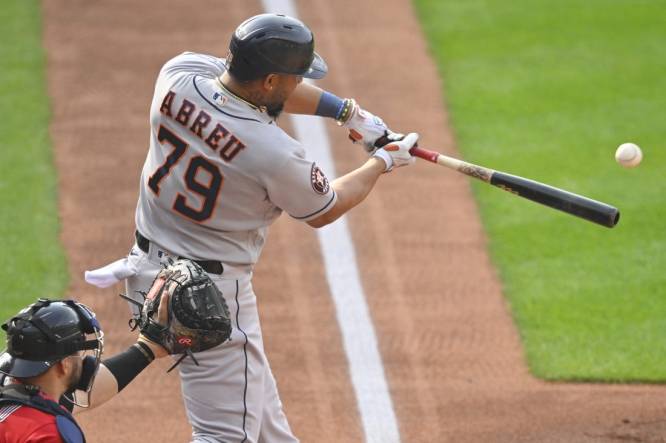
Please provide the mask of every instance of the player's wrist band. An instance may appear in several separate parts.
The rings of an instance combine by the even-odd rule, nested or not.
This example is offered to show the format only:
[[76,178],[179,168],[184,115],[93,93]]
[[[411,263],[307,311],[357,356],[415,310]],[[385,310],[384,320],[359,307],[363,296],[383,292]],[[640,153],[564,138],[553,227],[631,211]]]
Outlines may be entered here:
[[332,118],[338,120],[339,115],[342,113],[346,101],[329,92],[324,91],[321,95],[315,114],[319,116]]
[[144,369],[149,365],[152,360],[149,356],[152,352],[149,347],[145,344],[137,342],[124,351],[105,360],[102,363],[113,375],[117,382],[119,392],[128,384]]
[[355,100],[347,98],[343,100],[343,105],[336,119],[340,125],[346,123],[350,118],[356,105]]
[[141,341],[138,341],[132,346],[136,346],[144,355],[149,361],[149,363],[153,361],[155,358],[154,352],[152,350],[147,344]]

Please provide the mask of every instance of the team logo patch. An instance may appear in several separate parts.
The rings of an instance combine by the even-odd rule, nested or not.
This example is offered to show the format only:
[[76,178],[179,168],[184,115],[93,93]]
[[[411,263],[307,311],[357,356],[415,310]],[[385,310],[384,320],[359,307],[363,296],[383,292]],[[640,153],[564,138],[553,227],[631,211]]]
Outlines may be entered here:
[[311,170],[311,183],[313,188],[316,193],[321,194],[325,194],[330,190],[330,185],[328,179],[317,165],[313,162]]

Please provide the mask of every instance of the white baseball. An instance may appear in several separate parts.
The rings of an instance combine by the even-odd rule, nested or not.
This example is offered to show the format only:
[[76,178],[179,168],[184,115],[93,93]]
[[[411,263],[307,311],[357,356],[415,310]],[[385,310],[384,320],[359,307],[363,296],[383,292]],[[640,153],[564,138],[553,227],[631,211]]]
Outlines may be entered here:
[[622,143],[617,149],[615,153],[615,158],[618,164],[626,168],[632,168],[638,166],[642,160],[643,155],[641,149],[636,144],[632,143]]

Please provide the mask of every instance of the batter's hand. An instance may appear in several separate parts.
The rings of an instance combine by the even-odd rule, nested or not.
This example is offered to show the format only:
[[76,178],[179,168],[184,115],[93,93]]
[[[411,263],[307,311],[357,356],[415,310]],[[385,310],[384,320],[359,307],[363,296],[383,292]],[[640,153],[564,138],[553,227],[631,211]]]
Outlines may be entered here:
[[415,162],[415,158],[409,153],[410,149],[416,145],[419,137],[418,133],[410,133],[403,137],[402,134],[391,133],[388,137],[393,140],[388,142],[385,146],[375,151],[373,155],[374,156],[382,158],[387,165],[385,171],[387,172],[391,171],[394,167],[400,167],[410,165]]
[[350,117],[341,125],[349,129],[349,137],[351,141],[355,143],[360,142],[368,153],[373,153],[376,148],[375,142],[390,131],[382,119],[363,109],[351,98],[352,106]]

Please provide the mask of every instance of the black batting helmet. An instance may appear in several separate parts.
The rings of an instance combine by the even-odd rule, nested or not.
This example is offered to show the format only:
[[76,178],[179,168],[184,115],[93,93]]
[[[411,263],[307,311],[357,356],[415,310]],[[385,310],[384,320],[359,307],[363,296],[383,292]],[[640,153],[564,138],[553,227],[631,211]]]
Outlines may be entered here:
[[233,77],[241,81],[255,80],[272,73],[299,75],[308,78],[318,79],[324,77],[327,72],[327,66],[323,59],[314,51],[314,35],[306,25],[297,19],[280,14],[260,14],[246,20],[236,29],[232,36],[229,47],[230,51],[226,64],[228,70]]
[[[42,374],[59,361],[82,350],[94,350],[100,355],[103,345],[102,330],[94,314],[88,307],[72,300],[58,300],[40,299],[0,326],[7,332],[7,349],[0,356],[0,372],[12,377],[21,378],[29,378]],[[95,339],[87,340],[87,334],[94,335]]]

